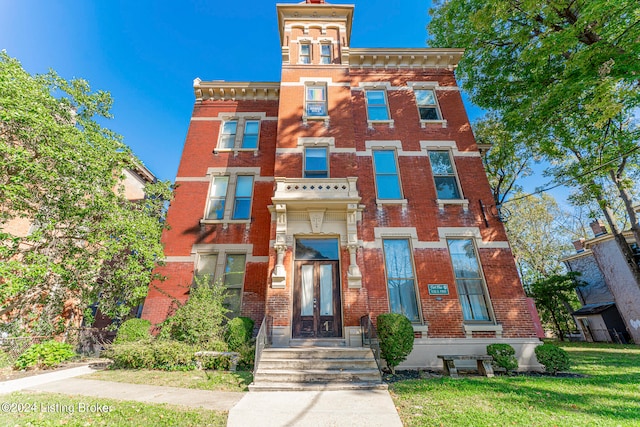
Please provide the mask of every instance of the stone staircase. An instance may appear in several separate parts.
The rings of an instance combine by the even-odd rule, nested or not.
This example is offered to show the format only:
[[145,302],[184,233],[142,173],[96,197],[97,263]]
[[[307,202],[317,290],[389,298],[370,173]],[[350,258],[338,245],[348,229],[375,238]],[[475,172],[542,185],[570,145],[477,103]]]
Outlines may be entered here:
[[254,381],[248,388],[253,391],[300,390],[334,390],[357,389],[387,389],[387,385],[383,383],[371,349],[356,347],[317,347],[308,347],[269,348],[264,350],[254,375]]

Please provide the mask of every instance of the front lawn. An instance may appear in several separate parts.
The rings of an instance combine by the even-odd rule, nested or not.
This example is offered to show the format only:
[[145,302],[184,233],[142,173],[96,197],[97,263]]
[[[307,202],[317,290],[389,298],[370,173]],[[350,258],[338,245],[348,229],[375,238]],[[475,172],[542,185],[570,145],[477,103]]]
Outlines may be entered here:
[[202,370],[182,371],[137,370],[127,369],[106,369],[81,377],[89,379],[161,386],[165,386],[205,390],[226,391],[233,391],[237,392],[248,391],[248,386],[252,381],[252,376],[251,372],[245,371],[229,372],[225,371],[200,371]]
[[71,397],[61,394],[16,392],[2,398],[2,415],[0,423],[4,426],[37,426],[41,427],[56,426],[78,427],[93,426],[125,427],[142,426],[178,426],[182,427],[211,426],[226,426],[227,413],[202,409],[188,409],[166,404],[154,404],[89,397]]
[[442,378],[402,381],[390,385],[390,391],[405,426],[500,426],[504,425],[529,426],[637,426],[640,419],[640,346],[605,345],[585,343],[561,343],[562,347],[569,353],[572,364],[571,372],[587,375],[579,378],[542,376],[527,376],[465,377],[460,379]]

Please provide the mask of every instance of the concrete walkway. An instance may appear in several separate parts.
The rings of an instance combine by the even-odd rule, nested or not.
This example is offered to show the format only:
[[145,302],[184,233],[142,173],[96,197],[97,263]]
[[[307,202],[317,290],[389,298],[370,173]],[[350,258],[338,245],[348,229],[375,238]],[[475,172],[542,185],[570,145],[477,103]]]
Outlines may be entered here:
[[88,366],[73,368],[4,382],[0,382],[0,395],[22,390],[87,396],[152,403],[166,403],[194,408],[223,411],[229,411],[228,427],[243,427],[262,426],[267,427],[312,426],[325,427],[334,426],[401,427],[402,424],[389,393],[385,390],[362,390],[320,391],[224,392],[144,385],[86,379],[74,378],[95,371]]
[[270,427],[308,426],[321,427],[343,426],[390,427],[402,427],[399,415],[387,390],[343,390],[339,391],[256,391],[247,393],[238,404],[230,410],[226,427],[249,427],[253,426]]

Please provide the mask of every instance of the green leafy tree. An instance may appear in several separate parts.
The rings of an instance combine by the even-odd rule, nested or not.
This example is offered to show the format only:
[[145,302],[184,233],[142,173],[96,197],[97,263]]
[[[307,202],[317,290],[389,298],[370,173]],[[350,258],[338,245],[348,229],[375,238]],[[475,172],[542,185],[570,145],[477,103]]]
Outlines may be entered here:
[[208,276],[195,276],[195,285],[190,288],[188,300],[177,308],[174,314],[166,319],[160,326],[161,329],[159,339],[171,339],[192,344],[206,344],[205,348],[210,344],[214,346],[224,342],[225,323],[229,320],[226,314],[230,312],[224,305],[227,295],[226,289],[221,283],[210,281]]
[[[475,104],[496,112],[508,130],[526,135],[532,152],[552,165],[547,171],[556,181],[578,189],[596,203],[626,257],[631,260],[632,256],[612,211],[611,199],[606,196],[607,182],[613,186],[636,239],[640,242],[640,230],[633,206],[637,203],[632,190],[639,160],[638,108],[640,104],[640,42],[640,19],[636,0],[595,1],[587,0],[539,0],[535,1],[469,0],[447,0],[437,2],[431,12],[433,18],[428,27],[431,46],[463,46],[466,51],[457,71],[457,76]],[[635,263],[630,264],[639,284],[640,272]]]
[[553,330],[560,340],[564,340],[567,333],[577,329],[571,313],[580,305],[575,290],[580,284],[577,278],[580,273],[572,272],[565,274],[551,275],[532,284],[529,289],[529,295],[534,298],[541,320],[546,328]]
[[[146,186],[146,200],[134,204],[125,199],[122,184],[122,172],[126,169],[135,170],[140,163],[117,134],[99,124],[110,116],[111,96],[105,91],[92,92],[87,82],[79,79],[67,81],[52,71],[43,75],[29,75],[18,61],[0,52],[0,315],[14,325],[13,331],[53,335],[82,322],[84,311],[97,301],[98,308],[106,315],[116,319],[124,317],[145,297],[153,268],[163,257],[160,235],[164,225],[164,206],[170,195],[170,184],[161,182]],[[19,232],[14,225],[22,221],[32,225],[29,233]]]
[[496,208],[500,207],[513,193],[522,191],[522,187],[518,184],[518,180],[532,174],[531,166],[534,160],[526,143],[526,136],[518,132],[513,132],[507,129],[503,121],[494,113],[490,113],[473,124],[474,132],[477,143],[491,148],[483,152],[483,164],[487,173]]
[[559,261],[560,258],[570,252],[573,248],[570,243],[579,231],[573,230],[573,218],[566,212],[560,208],[554,198],[550,195],[546,194],[524,197],[524,193],[515,193],[513,198],[503,206],[503,216],[512,251],[525,289],[535,282],[550,276],[563,273],[564,269]]

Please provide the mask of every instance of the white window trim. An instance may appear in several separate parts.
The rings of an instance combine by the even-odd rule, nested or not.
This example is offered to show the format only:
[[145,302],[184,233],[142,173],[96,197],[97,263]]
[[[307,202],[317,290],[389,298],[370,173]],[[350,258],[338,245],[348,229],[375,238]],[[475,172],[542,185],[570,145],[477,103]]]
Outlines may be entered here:
[[326,166],[327,178],[319,178],[322,179],[326,179],[331,178],[330,163],[331,150],[331,146],[326,144],[310,144],[306,145],[302,148],[303,154],[303,163],[302,178],[308,178],[305,177],[306,169],[306,152],[307,148],[325,148],[326,152]]
[[[251,211],[253,207],[253,201],[256,182],[261,180],[259,176],[260,168],[240,168],[209,168],[207,172],[207,177],[209,182],[209,186],[207,192],[207,200],[205,204],[205,210],[202,218],[199,224],[223,224],[223,229],[227,228],[229,224],[245,224],[248,230],[251,224]],[[232,219],[235,202],[237,183],[237,176],[253,176],[250,211],[250,215],[248,219]],[[229,179],[225,201],[225,207],[222,219],[207,219],[206,216],[209,209],[211,188],[215,177],[228,175]]]
[[[435,104],[437,112],[440,118],[436,120],[426,120],[420,119],[420,123],[422,128],[426,128],[426,124],[441,124],[442,128],[447,128],[448,124],[447,120],[444,117],[437,98],[437,91],[440,87],[438,82],[407,82],[408,86],[410,87],[412,91],[419,90],[432,90],[434,94]],[[418,112],[418,117],[420,117],[419,108],[416,97],[415,105]]]
[[[302,117],[303,125],[308,125],[308,121],[323,121],[326,127],[328,127],[330,118],[329,113],[329,109],[328,100],[329,94],[328,92],[329,82],[325,80],[308,81],[304,81],[304,87],[303,112]],[[328,115],[320,116],[307,116],[307,88],[311,86],[323,86],[325,95],[325,107]]]
[[216,255],[216,263],[213,278],[214,283],[218,282],[224,285],[224,272],[227,259],[227,255],[245,255],[245,260],[243,282],[240,288],[240,311],[242,310],[242,306],[246,279],[247,267],[250,262],[255,262],[256,257],[252,257],[253,245],[225,245],[207,244],[199,245],[197,244],[192,246],[192,256],[194,264],[193,277],[194,282],[201,255]]
[[[456,166],[455,157],[453,151],[450,147],[436,147],[430,146],[426,147],[427,155],[427,159],[431,172],[436,193],[436,202],[440,210],[444,210],[446,205],[462,205],[464,213],[469,211],[469,200],[465,198]],[[437,189],[435,185],[435,174],[434,174],[429,155],[429,151],[444,151],[448,152],[456,183],[460,195],[460,199],[441,199],[437,197]]]
[[[398,158],[398,153],[396,147],[382,146],[371,147],[372,152],[371,157],[375,190],[376,190],[376,204],[378,209],[380,209],[385,205],[401,205],[403,210],[407,209],[408,201],[404,196],[402,185],[402,180]],[[378,184],[376,176],[377,176],[375,165],[374,151],[394,151],[394,159],[396,163],[398,182],[401,198],[397,199],[382,199],[378,198]]]
[[[213,151],[214,155],[224,152],[233,152],[235,157],[240,152],[253,152],[256,157],[260,146],[260,137],[262,125],[266,115],[265,113],[237,113],[232,115],[221,113],[219,117],[221,121],[217,144],[215,149]],[[242,145],[244,136],[245,124],[249,121],[258,121],[258,131],[256,147],[254,148],[243,148]],[[232,148],[224,148],[220,147],[222,136],[222,132],[224,124],[229,121],[237,121],[234,143]]]
[[[390,128],[394,128],[395,124],[394,120],[392,119],[389,107],[388,92],[397,88],[393,87],[390,82],[360,82],[358,85],[358,89],[362,90],[365,101],[365,109],[367,113],[367,123],[369,129],[373,130],[375,124],[387,124]],[[384,91],[385,101],[386,101],[387,111],[389,119],[385,120],[369,120],[368,111],[368,106],[366,96],[366,90],[380,90]]]
[[[364,91],[365,104],[367,116],[367,122],[369,128],[373,128],[373,124],[388,124],[390,128],[394,128],[394,121],[391,117],[389,106],[388,92],[386,88],[381,88],[367,87]],[[369,118],[369,105],[367,95],[367,91],[379,91],[383,92],[384,100],[384,104],[386,108],[387,114],[388,119],[373,120]]]
[[378,209],[380,209],[385,205],[401,205],[403,210],[407,208],[408,202],[407,198],[395,199],[379,199],[378,197],[377,184],[374,157],[373,156],[373,152],[379,150],[395,151],[395,157],[398,174],[401,195],[405,195],[402,188],[402,180],[400,174],[398,159],[402,154],[402,143],[398,140],[389,140],[387,141],[365,141],[366,155],[371,157],[375,189],[376,191],[376,204]]
[[[463,324],[468,339],[473,332],[488,332],[495,331],[497,336],[499,328],[501,335],[502,327],[497,322],[493,307],[492,300],[487,284],[486,278],[478,250],[479,248],[475,236],[463,235],[448,235],[445,240],[471,240],[474,246],[475,256],[479,267],[482,283],[485,301],[487,305],[487,310],[490,320],[485,321],[479,320],[463,320]],[[460,296],[458,291],[456,277],[453,268],[453,263],[447,242],[447,251],[451,265],[451,269],[453,276],[453,286],[455,287],[460,305]],[[466,331],[468,326],[469,332]]]
[[408,240],[412,267],[413,271],[414,288],[419,318],[419,322],[412,324],[414,331],[422,331],[427,332],[428,328],[424,319],[420,295],[419,282],[417,275],[417,271],[415,263],[415,258],[414,254],[416,249],[414,245],[417,241],[417,233],[415,228],[411,227],[401,227],[394,229],[389,233],[390,228],[377,228],[373,229],[376,236],[376,241],[379,241],[383,257],[383,266],[385,278],[385,285],[387,296],[388,308],[388,312],[391,313],[390,299],[388,285],[388,277],[386,269],[386,261],[383,240]]

